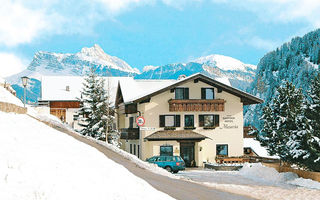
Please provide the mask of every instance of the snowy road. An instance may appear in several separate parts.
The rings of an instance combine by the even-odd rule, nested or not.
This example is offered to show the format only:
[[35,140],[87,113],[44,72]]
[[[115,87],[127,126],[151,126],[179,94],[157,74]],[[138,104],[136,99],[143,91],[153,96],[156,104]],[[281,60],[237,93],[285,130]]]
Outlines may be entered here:
[[[178,173],[177,175],[214,188],[233,192],[244,195],[244,194],[249,195],[254,198],[261,199],[290,200],[294,199],[313,200],[320,199],[320,183],[305,179],[299,178],[291,173],[277,173],[274,169],[261,166],[255,167],[243,169],[245,170],[228,172],[208,170],[188,170]],[[304,185],[305,187],[297,186],[299,185]]]

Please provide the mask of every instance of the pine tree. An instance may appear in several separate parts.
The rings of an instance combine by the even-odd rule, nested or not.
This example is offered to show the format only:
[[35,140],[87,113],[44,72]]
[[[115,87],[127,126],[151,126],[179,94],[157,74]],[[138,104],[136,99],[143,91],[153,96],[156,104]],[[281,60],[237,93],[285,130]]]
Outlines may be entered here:
[[271,155],[278,155],[282,160],[290,162],[294,162],[298,159],[294,155],[295,152],[289,151],[294,148],[299,148],[299,139],[302,139],[296,135],[302,133],[302,129],[306,127],[301,126],[303,115],[304,114],[303,109],[304,97],[302,93],[301,89],[297,89],[291,83],[287,82],[285,84],[277,89],[277,96],[269,106],[264,107],[263,111],[263,115],[261,119],[263,120],[263,127],[259,134],[258,139],[262,145],[267,147],[268,151]]
[[81,105],[79,112],[80,122],[78,124],[84,128],[80,132],[81,134],[92,137],[98,139],[105,140],[106,136],[107,120],[108,118],[106,114],[107,107],[110,107],[107,103],[107,96],[106,92],[104,88],[104,80],[97,77],[94,69],[91,69],[90,73],[83,84],[83,89],[81,93],[81,97],[80,101]]
[[314,79],[312,82],[310,91],[309,92],[309,102],[306,115],[310,122],[311,127],[312,127],[310,136],[307,139],[306,149],[308,147],[309,155],[307,159],[305,159],[305,163],[308,168],[313,170],[316,171],[320,171],[320,74],[318,74]]

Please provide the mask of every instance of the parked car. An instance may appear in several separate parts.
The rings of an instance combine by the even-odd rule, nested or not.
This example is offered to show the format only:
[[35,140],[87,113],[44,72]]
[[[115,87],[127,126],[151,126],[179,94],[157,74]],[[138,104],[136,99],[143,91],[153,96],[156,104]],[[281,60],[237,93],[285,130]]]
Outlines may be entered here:
[[154,163],[170,172],[175,173],[176,173],[181,170],[185,170],[185,163],[183,159],[179,156],[154,156],[148,159],[147,158],[147,162],[152,163]]

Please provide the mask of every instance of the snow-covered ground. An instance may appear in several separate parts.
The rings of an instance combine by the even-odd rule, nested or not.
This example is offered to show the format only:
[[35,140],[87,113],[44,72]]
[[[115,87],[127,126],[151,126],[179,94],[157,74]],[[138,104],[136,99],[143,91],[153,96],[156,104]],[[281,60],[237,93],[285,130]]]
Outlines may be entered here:
[[309,179],[298,178],[297,174],[291,173],[278,173],[275,169],[264,166],[260,164],[245,164],[243,168],[239,171],[224,171],[202,170],[190,170],[179,172],[178,176],[184,177],[196,182],[207,185],[214,188],[223,190],[239,194],[246,195],[259,199],[288,200],[313,200],[320,199],[320,183]]
[[135,176],[122,166],[109,159],[95,149],[74,139],[67,135],[49,127],[26,115],[21,115],[0,112],[0,199],[10,200],[11,199],[126,199],[172,199],[169,196],[155,189],[143,180]]
[[16,105],[21,106],[23,107],[23,103],[16,97],[9,92],[8,90],[3,87],[0,86],[0,101],[3,102],[11,103]]

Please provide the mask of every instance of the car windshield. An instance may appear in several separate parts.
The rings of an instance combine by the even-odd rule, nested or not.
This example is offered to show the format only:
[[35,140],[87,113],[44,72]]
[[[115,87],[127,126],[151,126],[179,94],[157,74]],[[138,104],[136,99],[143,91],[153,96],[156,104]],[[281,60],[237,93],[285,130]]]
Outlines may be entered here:
[[157,158],[158,157],[152,157],[147,160],[153,162],[157,159]]

